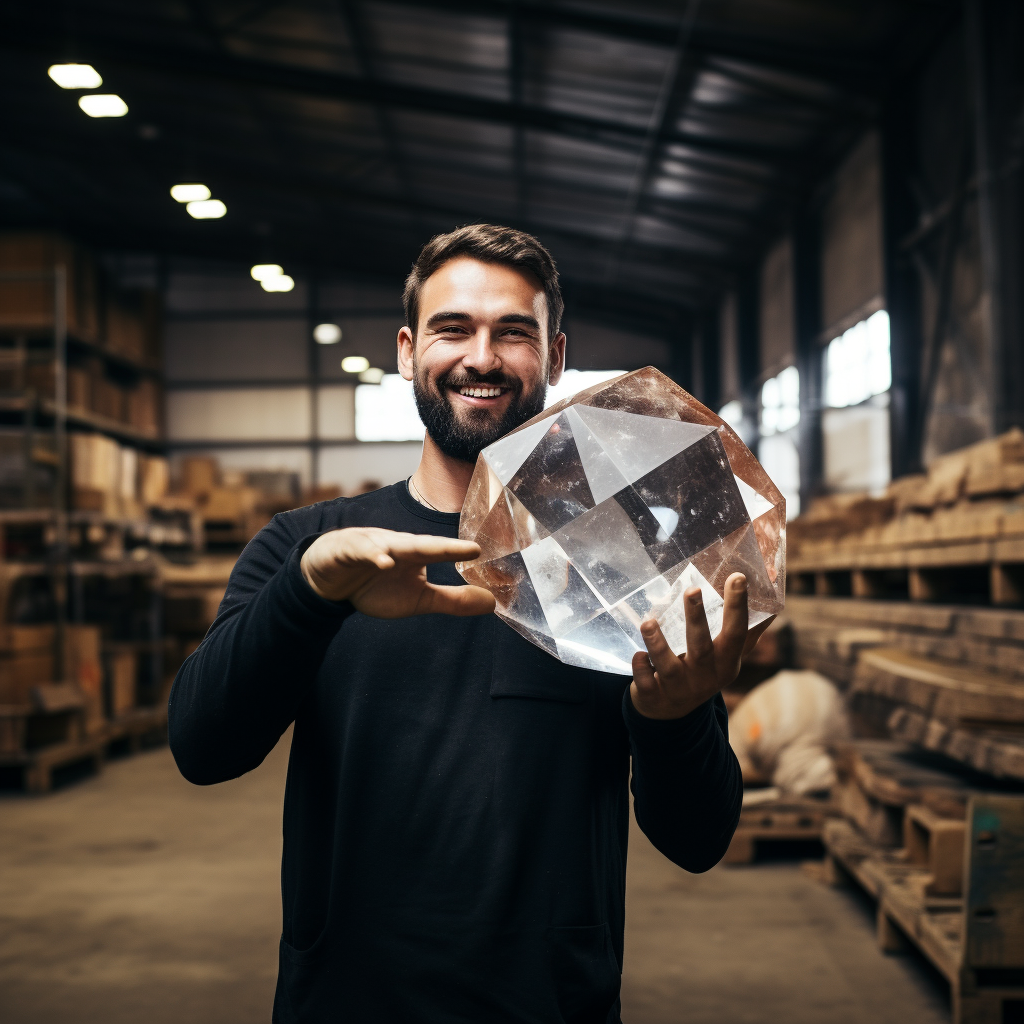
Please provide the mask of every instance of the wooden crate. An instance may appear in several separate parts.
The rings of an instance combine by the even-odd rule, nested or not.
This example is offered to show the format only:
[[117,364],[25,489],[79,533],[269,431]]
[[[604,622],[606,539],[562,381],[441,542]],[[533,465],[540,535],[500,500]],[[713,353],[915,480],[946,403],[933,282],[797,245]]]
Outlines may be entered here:
[[[871,844],[850,821],[827,821],[822,838],[828,852],[824,875],[832,883],[855,881],[877,901],[877,938],[882,952],[898,952],[911,942],[944,976],[950,984],[953,1024],[1003,1024],[1018,1019],[1024,1005],[1024,795],[976,794],[970,798],[962,835],[963,897],[935,894],[937,845],[928,847],[928,862],[920,861],[920,852],[888,851]],[[938,843],[935,831],[929,834],[929,844]],[[948,857],[952,843],[944,843]],[[915,811],[919,822],[928,820]],[[948,862],[940,871],[952,869]]]

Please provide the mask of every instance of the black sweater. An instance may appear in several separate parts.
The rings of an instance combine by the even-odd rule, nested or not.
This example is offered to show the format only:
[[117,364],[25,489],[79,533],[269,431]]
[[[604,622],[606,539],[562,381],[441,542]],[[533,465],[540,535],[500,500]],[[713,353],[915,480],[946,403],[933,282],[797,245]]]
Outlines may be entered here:
[[[455,537],[459,516],[425,509],[401,483],[352,499],[338,499],[279,515],[246,547],[233,572],[216,622],[177,676],[170,698],[170,743],[182,775],[198,785],[230,780],[258,766],[294,721],[284,809],[283,918],[274,1022],[597,1024],[617,1021],[623,942],[630,755],[636,820],[657,848],[688,871],[705,871],[721,858],[735,829],[741,801],[741,774],[727,741],[725,712],[720,697],[676,722],[643,719],[631,705],[626,677],[566,667],[493,617],[378,620],[318,597],[300,575],[300,556],[318,534],[341,527],[368,526]],[[429,566],[431,582],[462,583],[451,564]]]

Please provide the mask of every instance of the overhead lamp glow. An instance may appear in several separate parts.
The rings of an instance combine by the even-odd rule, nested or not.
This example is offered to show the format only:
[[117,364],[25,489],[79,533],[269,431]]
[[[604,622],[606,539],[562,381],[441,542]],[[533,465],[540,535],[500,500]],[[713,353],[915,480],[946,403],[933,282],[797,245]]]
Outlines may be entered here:
[[370,366],[369,360],[365,357],[361,356],[346,356],[341,361],[341,366],[342,370],[348,373],[358,374],[368,370]]
[[80,97],[78,103],[81,109],[90,117],[97,118],[121,117],[128,113],[128,107],[124,100],[117,94],[102,94],[90,93]]
[[51,65],[48,69],[48,75],[61,89],[94,89],[100,87],[103,81],[101,77],[94,67],[88,64],[67,63]]
[[182,183],[171,186],[170,193],[171,197],[176,201],[180,203],[186,203],[207,200],[211,198],[211,191],[206,185],[198,183]]
[[268,292],[290,292],[294,287],[294,281],[292,277],[285,274],[280,275],[261,280],[261,287]]
[[384,370],[376,367],[370,367],[359,374],[358,378],[361,383],[379,385],[385,376]]
[[337,324],[331,323],[321,323],[314,328],[313,335],[316,342],[323,345],[330,345],[338,343],[341,339],[342,335],[342,330]]
[[186,212],[195,219],[218,219],[224,217],[226,213],[226,205],[219,199],[207,199],[205,200],[193,201],[186,203]]
[[251,267],[250,274],[253,279],[260,282],[283,275],[283,269],[280,265],[274,264],[259,264]]

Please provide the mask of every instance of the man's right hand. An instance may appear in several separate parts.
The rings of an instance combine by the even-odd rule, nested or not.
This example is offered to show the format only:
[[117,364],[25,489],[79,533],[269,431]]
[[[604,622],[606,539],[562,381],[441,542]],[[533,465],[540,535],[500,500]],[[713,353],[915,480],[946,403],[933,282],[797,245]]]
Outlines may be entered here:
[[479,556],[481,548],[473,542],[434,536],[396,532],[377,528],[346,528],[322,534],[306,551],[301,560],[302,575],[316,594],[330,601],[348,600],[360,613],[380,618],[399,618],[425,614],[445,614],[464,616],[486,614],[494,610],[495,600],[491,592],[476,586],[440,586],[427,582],[426,565],[433,563],[452,561],[469,561]]

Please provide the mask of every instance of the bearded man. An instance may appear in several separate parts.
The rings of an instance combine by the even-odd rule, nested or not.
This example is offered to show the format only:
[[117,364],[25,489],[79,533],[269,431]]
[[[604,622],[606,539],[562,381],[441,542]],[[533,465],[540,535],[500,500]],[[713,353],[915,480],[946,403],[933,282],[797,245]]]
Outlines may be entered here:
[[736,827],[741,801],[741,773],[727,740],[725,709],[718,692],[738,671],[741,655],[761,630],[747,631],[746,582],[739,573],[727,580],[723,630],[712,644],[698,589],[686,596],[688,654],[677,659],[653,621],[641,627],[649,653],[634,656],[633,679],[563,665],[498,620],[489,592],[463,583],[450,562],[477,557],[477,545],[457,539],[459,514],[479,451],[544,408],[546,385],[557,383],[564,366],[563,306],[554,262],[536,238],[507,228],[476,224],[430,240],[415,262],[403,293],[407,323],[398,334],[398,368],[411,381],[427,432],[418,469],[407,482],[281,514],[246,547],[234,570],[214,626],[178,674],[170,699],[170,745],[183,776],[200,785],[231,779],[257,767],[294,722],[284,810],[283,923],[273,1021],[369,1024],[610,1024],[619,1020],[630,765],[637,822],[659,850],[687,871],[705,871],[720,860]]

